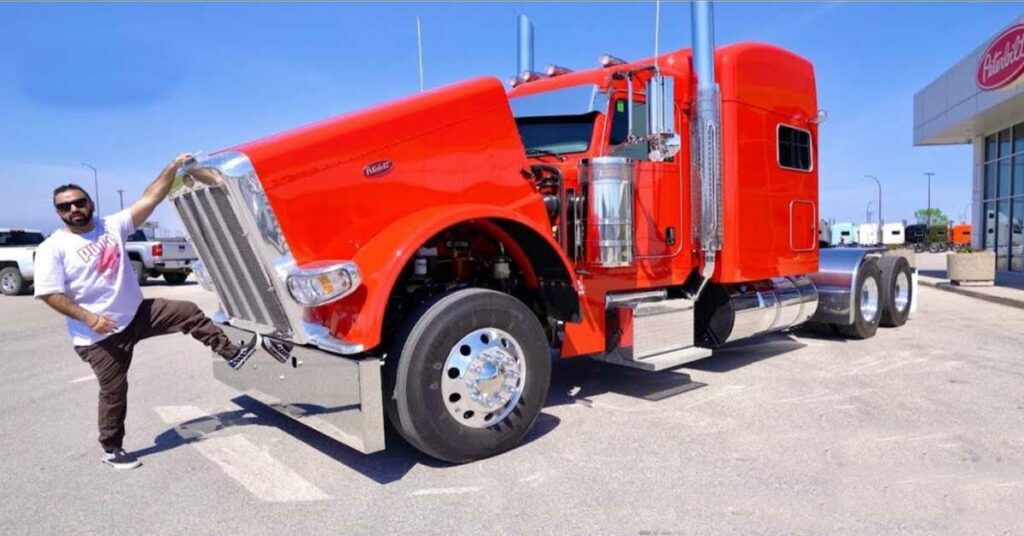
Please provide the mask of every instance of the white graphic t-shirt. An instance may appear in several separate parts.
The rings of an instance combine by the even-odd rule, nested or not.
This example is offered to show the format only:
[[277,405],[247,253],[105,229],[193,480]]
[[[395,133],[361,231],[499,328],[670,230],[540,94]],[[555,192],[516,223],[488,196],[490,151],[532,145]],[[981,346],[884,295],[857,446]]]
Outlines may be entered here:
[[[124,249],[125,240],[135,230],[129,209],[95,221],[97,226],[88,233],[76,234],[62,228],[45,240],[36,250],[34,290],[35,297],[58,293],[63,293],[80,306],[91,312],[110,317],[122,331],[132,321],[143,298],[138,282]],[[67,318],[67,324],[74,346],[85,346],[95,344],[109,335],[95,332],[78,320]]]

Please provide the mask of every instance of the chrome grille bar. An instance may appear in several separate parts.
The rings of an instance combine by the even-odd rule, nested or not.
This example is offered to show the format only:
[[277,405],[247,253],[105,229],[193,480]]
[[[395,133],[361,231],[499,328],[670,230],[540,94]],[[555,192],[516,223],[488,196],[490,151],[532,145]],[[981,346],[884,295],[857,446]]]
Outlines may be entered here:
[[[234,218],[225,218],[220,206],[216,206],[218,210],[211,211],[216,224],[213,228],[218,232],[220,243],[227,246],[226,256],[229,260],[233,274],[242,278],[235,278],[234,282],[241,291],[239,297],[249,316],[245,317],[266,325],[272,325],[270,315],[259,296],[261,289],[254,281],[251,267],[255,266],[251,258],[244,258],[237,243],[244,243],[244,239],[241,234],[234,236],[229,234],[229,230],[237,230],[241,233],[241,228]],[[214,205],[214,192],[222,189],[207,189],[196,192],[202,202],[210,206]],[[266,289],[268,285],[263,285],[262,291]],[[229,225],[228,219],[235,225]],[[243,239],[238,242],[237,237]],[[257,265],[256,270],[261,271]]]
[[230,199],[231,192],[227,183],[216,187],[204,188],[182,194],[175,198],[175,205],[202,257],[209,260],[206,264],[217,289],[231,318],[249,322],[280,334],[291,333],[292,329],[286,313],[277,299],[277,295],[252,246]]

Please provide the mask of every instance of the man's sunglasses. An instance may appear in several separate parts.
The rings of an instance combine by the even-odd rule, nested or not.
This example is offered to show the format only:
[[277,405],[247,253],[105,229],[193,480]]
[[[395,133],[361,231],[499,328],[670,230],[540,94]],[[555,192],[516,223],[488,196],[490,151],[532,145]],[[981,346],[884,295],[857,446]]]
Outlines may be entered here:
[[59,203],[55,203],[55,207],[62,212],[66,212],[70,211],[72,206],[79,208],[86,208],[89,202],[88,198],[83,197],[72,201]]

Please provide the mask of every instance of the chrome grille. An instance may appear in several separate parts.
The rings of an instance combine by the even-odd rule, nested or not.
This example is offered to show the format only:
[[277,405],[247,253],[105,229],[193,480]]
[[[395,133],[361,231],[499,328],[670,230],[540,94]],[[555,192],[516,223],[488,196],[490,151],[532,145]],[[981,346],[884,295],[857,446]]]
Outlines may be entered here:
[[218,186],[204,188],[184,193],[174,198],[175,206],[212,279],[225,308],[231,318],[248,321],[281,334],[288,334],[292,331],[288,317],[278,298],[273,284],[269,279],[232,205],[227,186],[223,184]]

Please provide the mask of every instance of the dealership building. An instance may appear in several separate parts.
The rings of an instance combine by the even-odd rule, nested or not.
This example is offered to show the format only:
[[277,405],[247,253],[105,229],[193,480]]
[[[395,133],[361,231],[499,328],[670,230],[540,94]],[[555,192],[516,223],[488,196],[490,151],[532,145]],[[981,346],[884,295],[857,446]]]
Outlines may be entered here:
[[1022,232],[1024,217],[1024,75],[1024,16],[1006,27],[994,32],[992,37],[916,94],[914,100],[914,146],[972,144],[974,157],[972,199],[963,201],[972,205],[973,246],[993,250],[996,254],[996,269],[1001,272],[1024,273],[1024,242]]

